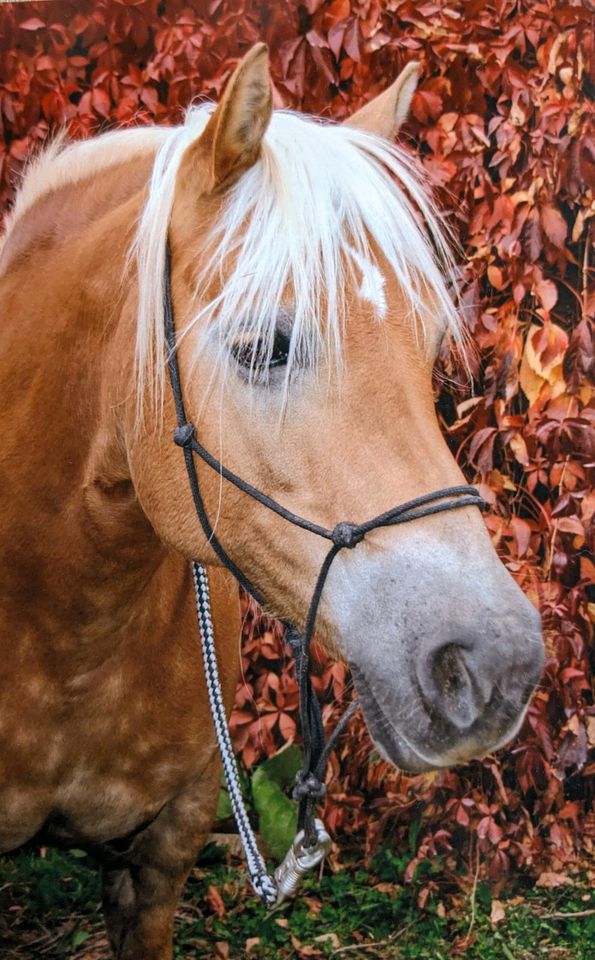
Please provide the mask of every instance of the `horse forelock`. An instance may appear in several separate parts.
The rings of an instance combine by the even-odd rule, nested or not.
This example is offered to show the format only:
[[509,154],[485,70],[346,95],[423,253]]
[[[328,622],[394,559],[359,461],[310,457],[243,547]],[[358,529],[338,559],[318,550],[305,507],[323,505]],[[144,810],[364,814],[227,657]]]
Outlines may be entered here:
[[[465,337],[456,301],[456,278],[449,234],[417,165],[405,150],[369,133],[287,111],[275,111],[263,142],[260,158],[227,191],[221,214],[196,258],[195,295],[191,320],[182,332],[183,337],[195,326],[201,331],[193,341],[197,357],[207,344],[214,346],[221,364],[227,363],[232,345],[246,338],[261,341],[265,355],[273,346],[279,312],[292,314],[292,334],[286,381],[288,386],[294,365],[314,364],[323,355],[340,365],[349,304],[346,291],[357,289],[361,298],[369,301],[380,319],[390,308],[385,294],[386,264],[395,275],[411,322],[423,338],[430,326],[439,323],[460,345]],[[163,287],[164,253],[180,163],[187,147],[202,131],[213,108],[203,104],[189,111],[184,125],[172,131],[157,153],[147,198],[131,253],[137,264],[139,289],[136,355],[139,396],[162,394],[165,363],[163,332]],[[213,296],[213,278],[221,276],[221,289]]]

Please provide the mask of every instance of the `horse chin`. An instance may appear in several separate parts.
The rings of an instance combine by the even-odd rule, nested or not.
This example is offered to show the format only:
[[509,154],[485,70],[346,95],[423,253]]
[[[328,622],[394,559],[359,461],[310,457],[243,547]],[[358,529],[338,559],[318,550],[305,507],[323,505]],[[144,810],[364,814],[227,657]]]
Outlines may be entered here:
[[450,768],[458,764],[464,764],[501,748],[516,736],[523,723],[526,711],[526,705],[510,725],[498,737],[488,744],[483,744],[475,737],[467,737],[460,742],[445,749],[443,754],[428,756],[415,747],[404,734],[397,730],[383,709],[369,684],[358,669],[351,663],[351,668],[358,696],[370,734],[381,757],[393,766],[407,774],[414,775]]
[[417,775],[445,767],[447,764],[422,756],[408,740],[397,731],[382,709],[371,688],[357,668],[351,663],[352,673],[354,677],[358,698],[361,705],[368,730],[381,757],[393,766],[408,774]]
[[369,732],[380,757],[394,767],[409,775],[415,776],[442,768],[435,763],[428,761],[420,755],[390,727],[383,716],[372,716],[363,701],[365,699],[360,697]]

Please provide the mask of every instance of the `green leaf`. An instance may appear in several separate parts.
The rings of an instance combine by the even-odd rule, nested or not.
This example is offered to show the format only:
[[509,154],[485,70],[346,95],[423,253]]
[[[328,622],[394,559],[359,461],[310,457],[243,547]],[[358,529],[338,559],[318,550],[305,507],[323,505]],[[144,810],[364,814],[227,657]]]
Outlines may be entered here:
[[259,819],[259,827],[261,835],[270,853],[279,860],[284,857],[294,838],[297,828],[297,804],[285,795],[284,788],[290,787],[300,766],[300,751],[296,748],[291,747],[263,763],[252,776],[252,796]]
[[492,906],[492,896],[490,888],[484,881],[480,881],[477,885],[476,890],[476,900],[486,914],[489,914]]
[[233,812],[228,792],[225,787],[221,787],[219,792],[215,817],[216,821],[226,820],[233,816]]
[[80,929],[76,929],[72,934],[70,940],[72,948],[76,948],[86,941],[90,935],[87,931]]
[[284,790],[292,787],[297,773],[301,766],[301,751],[297,746],[292,745],[262,763],[258,769],[266,773],[267,778],[275,783]]
[[[220,779],[220,791],[218,797],[216,812],[216,821],[225,820],[233,817],[233,811],[228,791],[227,784],[223,770],[222,769]],[[241,792],[245,800],[248,802],[249,794],[249,782],[245,772],[241,765],[237,764],[237,770]]]

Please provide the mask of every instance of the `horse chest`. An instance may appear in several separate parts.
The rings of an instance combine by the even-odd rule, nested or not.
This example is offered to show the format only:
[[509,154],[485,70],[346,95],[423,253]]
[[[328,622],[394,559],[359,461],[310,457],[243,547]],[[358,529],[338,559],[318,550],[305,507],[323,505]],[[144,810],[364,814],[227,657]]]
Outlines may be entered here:
[[79,843],[98,843],[129,834],[157,814],[163,805],[199,775],[213,751],[212,732],[197,702],[198,663],[187,657],[188,650],[162,649],[159,660],[151,661],[152,644],[144,651],[128,648],[91,670],[79,672],[68,678],[54,675],[50,664],[32,653],[40,647],[33,643],[27,657],[23,638],[15,647],[0,685],[0,850],[13,849],[41,832],[49,840]]

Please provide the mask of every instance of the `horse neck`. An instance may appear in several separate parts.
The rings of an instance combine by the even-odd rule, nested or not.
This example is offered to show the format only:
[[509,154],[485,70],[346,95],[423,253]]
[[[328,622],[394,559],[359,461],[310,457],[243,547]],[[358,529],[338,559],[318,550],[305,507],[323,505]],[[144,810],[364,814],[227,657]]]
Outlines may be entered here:
[[52,222],[55,235],[60,228],[60,200],[65,208],[73,198],[46,198],[44,209],[32,210],[23,229],[9,236],[0,279],[0,302],[8,307],[3,324],[6,334],[0,353],[0,389],[9,400],[0,413],[0,427],[7,440],[0,455],[0,475],[8,479],[6,507],[0,518],[1,565],[5,575],[3,602],[6,623],[19,623],[19,631],[43,633],[44,643],[58,645],[62,650],[92,648],[94,660],[109,655],[130,620],[147,609],[147,595],[159,567],[170,560],[140,508],[130,475],[120,424],[120,412],[130,392],[134,338],[134,318],[121,283],[125,254],[140,197],[132,198],[98,216],[83,230],[86,212],[102,189],[109,198],[109,182],[94,182],[76,198],[78,215],[72,237],[48,244],[43,223]]

